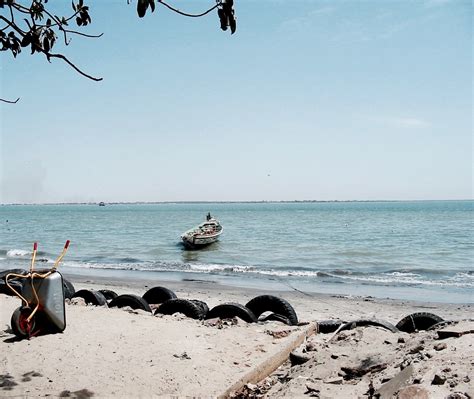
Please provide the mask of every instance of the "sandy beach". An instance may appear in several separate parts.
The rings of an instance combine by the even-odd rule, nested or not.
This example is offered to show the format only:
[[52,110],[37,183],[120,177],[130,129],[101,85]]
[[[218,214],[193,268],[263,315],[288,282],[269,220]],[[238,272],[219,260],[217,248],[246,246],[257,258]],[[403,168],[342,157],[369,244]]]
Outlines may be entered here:
[[[239,394],[243,397],[371,397],[385,383],[410,365],[397,389],[413,385],[429,396],[397,396],[443,398],[457,392],[460,398],[474,397],[472,333],[439,341],[434,330],[411,334],[390,332],[377,327],[360,327],[337,334],[313,334],[315,322],[327,319],[341,319],[347,321],[378,318],[395,324],[403,317],[414,312],[431,312],[447,320],[464,320],[472,317],[473,304],[439,304],[335,295],[317,295],[294,291],[266,292],[252,289],[231,287],[202,281],[169,282],[146,280],[127,281],[68,275],[76,289],[111,289],[119,294],[130,293],[142,295],[152,286],[166,286],[175,292],[179,298],[198,299],[206,302],[210,308],[225,302],[245,303],[257,295],[268,294],[279,296],[289,301],[296,311],[301,325],[291,327],[277,321],[248,324],[238,319],[221,323],[189,319],[180,314],[169,316],[153,316],[145,311],[67,304],[67,328],[63,333],[40,336],[27,340],[16,341],[10,329],[10,316],[20,302],[16,297],[0,296],[1,339],[0,380],[1,397],[130,397],[189,396],[212,397],[233,395],[231,387],[243,386]],[[341,369],[356,368],[362,364],[376,365],[356,376],[341,373]],[[306,363],[293,366],[286,360],[290,349],[304,357]],[[458,324],[463,331],[474,330],[472,322]],[[277,368],[267,378],[265,369]]]

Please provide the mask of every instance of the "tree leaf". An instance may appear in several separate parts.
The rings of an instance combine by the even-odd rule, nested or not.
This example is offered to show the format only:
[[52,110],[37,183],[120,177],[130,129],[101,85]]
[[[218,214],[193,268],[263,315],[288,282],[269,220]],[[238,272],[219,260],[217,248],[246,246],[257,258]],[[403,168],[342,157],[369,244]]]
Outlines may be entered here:
[[137,12],[139,17],[142,18],[145,16],[146,12],[147,9],[149,5],[149,1],[147,0],[138,0],[137,3]]

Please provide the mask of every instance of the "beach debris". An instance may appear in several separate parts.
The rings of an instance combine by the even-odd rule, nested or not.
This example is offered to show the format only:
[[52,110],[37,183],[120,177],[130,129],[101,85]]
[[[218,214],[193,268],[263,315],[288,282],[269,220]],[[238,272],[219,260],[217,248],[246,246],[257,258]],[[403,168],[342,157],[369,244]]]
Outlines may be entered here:
[[42,374],[38,372],[34,371],[30,371],[30,372],[25,373],[21,376],[23,377],[21,381],[24,382],[32,381],[31,380],[32,378],[30,377],[42,377]]
[[148,303],[141,297],[137,295],[133,294],[123,294],[116,297],[109,302],[108,306],[111,308],[116,307],[120,308],[129,307],[135,310],[139,309],[151,313],[151,309]]
[[207,314],[207,318],[211,319],[216,318],[224,319],[237,317],[244,321],[248,323],[253,323],[257,321],[257,318],[251,310],[245,306],[238,303],[232,302],[228,302],[216,306],[211,309]]
[[0,388],[3,390],[12,390],[14,386],[18,385],[14,380],[14,378],[9,374],[1,374],[0,377]]
[[313,383],[306,383],[306,391],[303,393],[311,397],[315,397],[319,398],[320,394],[320,391],[319,386]]
[[457,325],[453,326],[449,326],[441,330],[437,331],[438,337],[440,339],[444,339],[453,337],[454,338],[458,338],[464,335],[469,334],[474,334],[474,321],[461,321]]
[[428,391],[423,387],[418,385],[410,385],[403,388],[398,392],[398,396],[396,397],[399,399],[429,399],[430,395]]
[[290,304],[290,303],[283,299],[272,295],[262,295],[254,298],[248,302],[245,306],[252,311],[254,315],[258,318],[262,313],[269,311],[279,315],[283,316],[288,319],[290,325],[298,325],[298,318],[296,313],[294,309]]
[[83,289],[78,291],[73,295],[73,298],[83,298],[85,301],[87,305],[103,306],[107,306],[107,301],[103,294],[98,291],[92,290]]
[[387,368],[389,364],[385,363],[375,363],[371,357],[369,357],[363,360],[362,360],[359,366],[353,367],[348,367],[344,366],[340,368],[343,373],[344,380],[351,380],[349,379],[359,378],[368,373],[373,373],[378,372]]
[[437,351],[439,351],[443,350],[447,348],[447,344],[445,343],[438,343],[434,345],[434,349]]
[[440,317],[434,314],[425,312],[417,312],[408,315],[401,319],[396,325],[397,329],[403,332],[411,333],[422,330],[426,330],[438,323],[445,321]]
[[204,321],[203,320],[203,325],[210,327],[215,327],[222,328],[222,323],[221,319],[217,318],[212,318],[214,319],[208,319]]
[[173,354],[173,356],[182,360],[189,360],[192,358],[185,352],[184,351],[181,355],[175,354]]
[[181,313],[192,319],[203,319],[204,317],[202,309],[199,305],[187,299],[182,299],[176,298],[174,299],[170,299],[166,301],[155,311],[155,315],[159,314],[163,314],[170,315],[177,313]]
[[69,302],[71,305],[82,306],[86,306],[87,304],[84,298],[80,297],[75,297],[71,299],[70,298]]
[[170,299],[176,299],[177,297],[175,293],[171,290],[165,287],[158,286],[150,288],[147,292],[146,290],[145,294],[141,297],[149,304],[161,304]]
[[265,333],[272,336],[273,338],[278,339],[284,338],[291,334],[292,330],[282,330],[278,331],[270,330],[265,330]]
[[343,379],[342,377],[331,377],[333,378],[329,378],[323,381],[326,384],[331,384],[338,385],[342,384],[344,380]]
[[375,397],[379,397],[381,399],[386,399],[394,397],[395,393],[401,388],[406,385],[409,380],[412,376],[414,372],[414,369],[412,365],[409,365],[401,371],[396,375],[379,387],[375,392]]
[[76,391],[70,392],[72,391],[66,390],[62,391],[59,395],[59,397],[64,398],[84,399],[89,398],[94,396],[94,392],[87,390],[89,389],[83,389],[81,390]]
[[312,357],[312,356],[304,352],[301,348],[298,348],[290,352],[289,357],[290,362],[292,367],[294,366],[303,364],[309,361]]
[[455,392],[450,394],[444,399],[470,399],[472,398],[469,394],[460,392]]
[[446,382],[447,378],[443,375],[437,374],[435,374],[431,383],[431,385],[442,385]]

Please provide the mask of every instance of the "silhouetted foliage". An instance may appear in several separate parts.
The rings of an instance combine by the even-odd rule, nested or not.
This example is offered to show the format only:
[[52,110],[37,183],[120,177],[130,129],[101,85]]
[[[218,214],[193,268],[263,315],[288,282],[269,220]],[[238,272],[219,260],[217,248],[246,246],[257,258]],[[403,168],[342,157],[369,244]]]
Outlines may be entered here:
[[[75,24],[79,29],[92,23],[89,6],[85,5],[83,0],[72,0],[70,15],[59,16],[55,14],[47,0],[0,0],[0,51],[10,52],[15,59],[25,48],[29,48],[32,54],[44,54],[49,63],[53,57],[61,59],[83,76],[96,81],[102,80],[102,78],[91,76],[75,65],[64,54],[52,52],[58,37],[62,37],[66,46],[70,44],[72,34],[90,38],[98,38],[103,34],[93,35],[85,33],[70,27]],[[191,17],[200,17],[205,15],[217,8],[221,29],[226,31],[229,26],[232,33],[236,32],[236,26],[233,5],[233,0],[217,0],[216,4],[201,14],[191,14],[183,12],[160,0],[137,0],[137,12],[139,17],[144,17],[148,9],[154,12],[157,3],[181,15]],[[14,101],[0,99],[1,102],[16,103],[18,99]]]

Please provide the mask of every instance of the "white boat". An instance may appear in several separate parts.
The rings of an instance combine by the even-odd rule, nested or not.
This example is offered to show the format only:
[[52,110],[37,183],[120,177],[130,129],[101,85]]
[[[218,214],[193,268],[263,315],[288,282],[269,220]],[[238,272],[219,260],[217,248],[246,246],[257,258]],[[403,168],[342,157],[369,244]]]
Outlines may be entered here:
[[197,248],[209,245],[217,241],[222,233],[223,232],[223,228],[219,222],[209,214],[207,216],[207,220],[199,225],[187,231],[180,236],[185,246],[189,248]]

